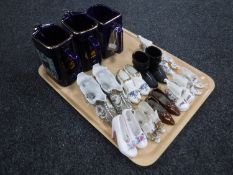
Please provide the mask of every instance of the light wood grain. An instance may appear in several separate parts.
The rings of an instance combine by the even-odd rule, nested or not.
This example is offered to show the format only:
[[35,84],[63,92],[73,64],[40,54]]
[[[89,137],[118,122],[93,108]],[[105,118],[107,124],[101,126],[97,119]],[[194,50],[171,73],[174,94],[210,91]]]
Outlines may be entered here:
[[[138,156],[130,160],[139,165],[143,166],[147,166],[153,164],[161,155],[193,116],[200,107],[204,102],[213,90],[215,86],[214,82],[209,76],[188,64],[176,57],[171,55],[178,64],[188,68],[194,72],[199,76],[205,78],[203,82],[209,84],[201,96],[196,98],[191,107],[187,112],[182,112],[179,117],[174,117],[176,123],[174,126],[170,126],[166,125],[166,133],[161,136],[161,142],[158,144],[153,142],[149,142],[148,146],[144,149],[138,150]],[[117,146],[111,137],[111,128],[107,125],[102,122],[96,115],[94,109],[91,105],[87,104],[76,82],[71,85],[67,87],[63,87],[59,85],[52,79],[48,75],[45,70],[42,64],[39,68],[39,73],[41,77],[71,105],[87,120],[101,133],[113,144]],[[139,42],[136,37],[137,36],[124,28],[124,52],[120,54],[117,54],[105,60],[104,59],[102,64],[108,67],[114,74],[121,68],[127,64],[132,64],[132,54],[134,51],[139,49]],[[164,85],[159,85],[161,89],[164,89]],[[91,74],[90,70],[88,73]]]

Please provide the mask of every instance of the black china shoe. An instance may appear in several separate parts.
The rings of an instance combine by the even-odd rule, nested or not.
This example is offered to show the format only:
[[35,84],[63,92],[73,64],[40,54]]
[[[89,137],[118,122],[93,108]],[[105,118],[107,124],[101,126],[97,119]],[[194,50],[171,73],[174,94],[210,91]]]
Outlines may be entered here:
[[144,52],[140,51],[137,51],[133,53],[132,58],[133,65],[137,71],[139,71],[141,73],[142,77],[148,85],[152,88],[154,88],[158,87],[158,83],[154,77],[150,72],[149,70],[150,66],[150,59]]
[[160,49],[154,46],[150,46],[145,49],[145,52],[150,59],[150,68],[149,68],[151,73],[155,78],[155,79],[161,83],[167,83],[163,80],[167,79],[167,77],[165,73],[162,69],[159,64],[161,61],[162,53]]

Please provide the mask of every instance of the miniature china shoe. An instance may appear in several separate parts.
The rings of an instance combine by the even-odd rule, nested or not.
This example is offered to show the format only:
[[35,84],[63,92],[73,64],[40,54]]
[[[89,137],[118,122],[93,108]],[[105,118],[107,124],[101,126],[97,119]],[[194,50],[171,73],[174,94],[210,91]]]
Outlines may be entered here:
[[181,69],[180,68],[179,64],[178,66],[177,64],[171,56],[170,56],[165,52],[163,52],[162,56],[162,60],[167,62],[170,67],[175,70]]
[[106,96],[103,92],[99,85],[93,77],[88,75],[83,72],[82,72],[77,75],[77,84],[79,85],[80,89],[84,96],[87,101],[91,104],[95,106],[95,109],[98,117],[109,123],[111,123],[113,116],[114,118],[117,114],[114,108],[108,100]]
[[156,130],[160,132],[160,133],[164,133],[166,130],[163,123],[161,121],[158,115],[158,114],[157,110],[154,111],[148,103],[144,101],[143,101],[139,103],[138,108],[147,118],[152,120],[156,127]]
[[179,110],[173,101],[172,101],[159,89],[154,89],[150,92],[150,96],[154,97],[169,113],[174,115],[178,116],[180,115],[180,111]]
[[187,111],[189,109],[190,105],[188,101],[186,100],[193,100],[194,96],[189,92],[188,93],[188,89],[184,88],[181,87],[176,84],[175,83],[168,80],[167,81],[167,89],[165,90],[165,94],[173,101],[174,101],[176,105],[180,111]]
[[150,96],[144,100],[150,105],[153,110],[157,110],[160,120],[164,123],[170,125],[174,125],[175,123],[175,122],[170,113],[164,109],[162,105],[160,105],[160,104],[154,97]]
[[148,144],[147,139],[145,135],[139,125],[138,121],[136,120],[134,115],[131,110],[127,109],[124,109],[122,113],[122,117],[125,123],[128,130],[129,134],[134,141],[135,145],[139,148],[145,148],[147,145]]
[[193,84],[193,83],[183,76],[181,75],[175,74],[171,77],[173,77],[173,80],[172,81],[176,83],[178,85],[182,87],[184,87],[190,90],[191,93],[195,95],[200,95],[202,94],[202,90],[196,88]]
[[166,74],[170,75],[174,74],[174,72],[170,67],[166,61],[162,60],[160,64],[161,67]]
[[145,48],[146,48],[154,44],[153,43],[153,42],[145,38],[140,35],[138,35],[137,38],[139,39],[140,43],[140,47],[144,52]]
[[105,67],[98,65],[100,64],[95,64],[93,67],[92,72],[95,77],[97,81],[100,85],[104,92],[107,93],[108,97],[109,97],[111,102],[116,110],[118,114],[121,114],[123,109],[131,109],[132,107],[131,103],[128,100],[123,91],[123,89],[116,80],[113,74]]
[[181,74],[187,78],[187,79],[191,81],[196,88],[200,88],[201,89],[206,87],[206,84],[203,84],[197,75],[195,74],[190,70],[184,67],[182,67],[181,70]]
[[151,90],[148,84],[143,80],[141,75],[134,67],[130,65],[126,65],[124,68],[125,72],[126,71],[133,81],[137,89],[139,89],[140,93],[145,96],[149,94],[150,90]]
[[149,67],[150,69],[150,59],[144,52],[140,51],[137,51],[132,54],[132,60],[134,68],[141,73],[141,75],[144,80],[151,88],[155,88],[158,87],[158,83],[156,79],[154,77],[150,72]]
[[160,135],[156,130],[155,125],[151,118],[149,118],[142,113],[139,109],[136,109],[134,112],[135,117],[143,131],[146,135],[148,140],[155,141],[153,142],[159,143],[160,141]]
[[137,150],[133,142],[134,142],[130,137],[126,127],[126,125],[121,115],[117,115],[117,116],[113,118],[112,123],[112,138],[116,140],[119,150],[121,153],[128,157],[135,157],[137,154]]
[[167,84],[167,91],[169,91],[176,97],[180,98],[180,97],[184,99],[186,102],[190,104],[191,103],[194,101],[195,97],[190,91],[190,90],[185,87],[180,86],[176,84],[176,83],[172,81],[166,80]]
[[124,90],[127,95],[128,99],[133,103],[138,104],[140,102],[141,98],[140,92],[138,90],[134,83],[134,82],[128,74],[123,70],[119,70],[116,76],[116,78],[121,85],[122,85]]

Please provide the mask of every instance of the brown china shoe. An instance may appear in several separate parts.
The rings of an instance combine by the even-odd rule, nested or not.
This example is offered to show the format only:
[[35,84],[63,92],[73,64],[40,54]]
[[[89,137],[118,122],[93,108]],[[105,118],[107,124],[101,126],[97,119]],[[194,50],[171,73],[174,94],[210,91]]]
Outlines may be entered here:
[[155,98],[168,112],[174,115],[178,116],[180,115],[180,111],[179,110],[176,106],[175,103],[170,100],[164,93],[164,92],[159,89],[153,89],[150,93],[149,95]]
[[160,105],[160,104],[154,97],[150,96],[144,100],[154,109],[152,110],[157,110],[159,117],[163,123],[170,125],[174,125],[175,123],[175,122],[170,113],[167,112],[165,108],[164,109],[162,105]]

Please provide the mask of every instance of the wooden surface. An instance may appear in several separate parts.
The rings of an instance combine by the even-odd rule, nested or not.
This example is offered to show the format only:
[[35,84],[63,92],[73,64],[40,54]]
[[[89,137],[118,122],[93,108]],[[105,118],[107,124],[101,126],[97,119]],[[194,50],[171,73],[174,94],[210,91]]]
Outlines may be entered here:
[[[181,66],[186,67],[191,70],[195,73],[200,77],[204,78],[203,82],[209,84],[201,96],[197,97],[187,112],[182,112],[179,117],[173,117],[176,123],[174,126],[170,126],[166,125],[166,133],[161,135],[161,142],[158,144],[153,142],[149,142],[148,146],[143,149],[138,149],[138,155],[130,160],[139,165],[143,166],[147,166],[153,164],[161,155],[193,116],[210,94],[213,90],[215,86],[214,82],[209,76],[195,68],[172,55],[171,55],[177,63]],[[105,124],[96,116],[94,108],[91,105],[87,104],[76,82],[71,85],[67,87],[63,87],[59,85],[49,77],[45,70],[43,66],[39,66],[39,72],[40,76],[55,90],[70,104],[87,120],[101,133],[113,144],[117,146],[111,137],[111,127]],[[105,60],[104,59],[102,64],[106,66],[115,74],[121,68],[127,64],[132,64],[132,60],[131,56],[134,51],[139,49],[139,42],[136,37],[137,36],[124,28],[124,52],[120,54],[117,54]],[[164,85],[159,85],[159,88],[164,89]],[[91,74],[90,70],[88,73]]]

